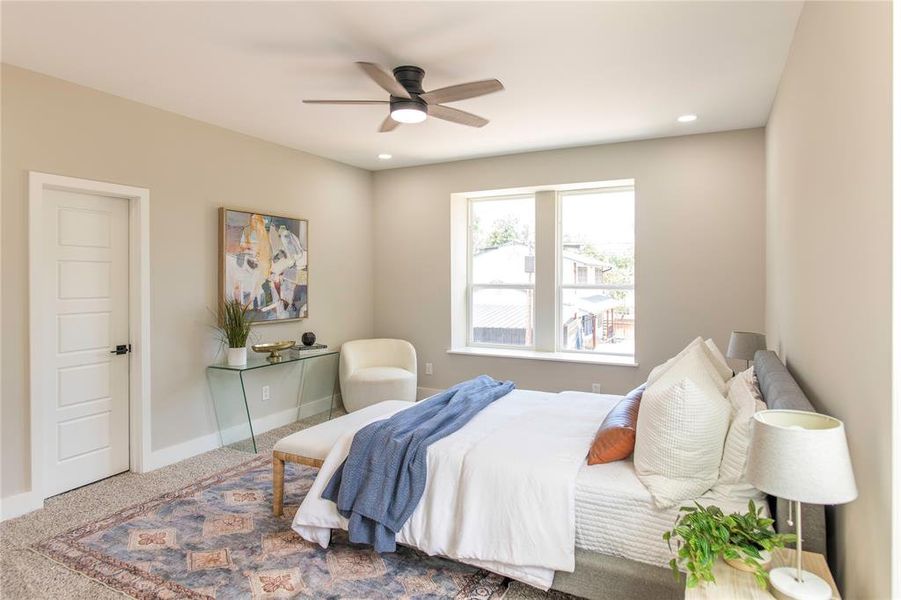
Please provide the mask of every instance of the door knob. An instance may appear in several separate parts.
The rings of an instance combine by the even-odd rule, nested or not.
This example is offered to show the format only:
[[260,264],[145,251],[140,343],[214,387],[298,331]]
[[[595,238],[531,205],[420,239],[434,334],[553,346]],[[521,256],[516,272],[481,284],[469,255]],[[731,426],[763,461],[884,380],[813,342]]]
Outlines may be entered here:
[[131,352],[131,344],[123,344],[121,345],[117,345],[115,350],[111,350],[109,354],[122,355]]

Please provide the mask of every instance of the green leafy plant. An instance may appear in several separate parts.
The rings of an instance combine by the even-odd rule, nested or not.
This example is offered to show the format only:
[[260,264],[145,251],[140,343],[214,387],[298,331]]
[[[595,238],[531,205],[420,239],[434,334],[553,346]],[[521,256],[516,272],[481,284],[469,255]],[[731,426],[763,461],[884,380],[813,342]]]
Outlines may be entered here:
[[245,304],[233,299],[220,301],[218,312],[218,324],[217,328],[221,342],[230,348],[245,348],[250,332],[252,319],[249,312],[249,304]]
[[715,582],[713,567],[720,555],[725,559],[742,561],[752,569],[759,587],[766,589],[768,575],[763,565],[764,560],[760,551],[770,552],[796,540],[795,534],[778,534],[772,528],[773,520],[762,516],[763,507],[757,507],[753,501],[749,501],[747,513],[724,514],[721,509],[713,505],[705,507],[696,502],[694,506],[681,507],[673,529],[664,533],[663,537],[672,552],[674,540],[676,544],[675,557],[669,563],[677,580],[681,580],[680,566],[686,571],[686,586],[692,588],[703,582]]

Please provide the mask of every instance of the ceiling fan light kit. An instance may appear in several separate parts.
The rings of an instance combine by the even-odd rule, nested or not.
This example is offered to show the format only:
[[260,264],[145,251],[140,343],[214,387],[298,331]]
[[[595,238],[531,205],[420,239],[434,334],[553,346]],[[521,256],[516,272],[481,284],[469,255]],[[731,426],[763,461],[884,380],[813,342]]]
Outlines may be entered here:
[[393,76],[374,63],[358,62],[357,65],[377,84],[390,94],[388,101],[378,100],[304,100],[303,103],[316,104],[357,105],[389,105],[389,114],[381,124],[379,132],[393,131],[400,123],[409,124],[423,122],[430,116],[444,120],[473,127],[481,127],[487,124],[488,120],[473,114],[443,105],[442,103],[462,100],[476,97],[503,90],[503,85],[496,79],[479,81],[455,85],[426,92],[421,85],[426,71],[419,67],[408,65],[400,66],[393,69]]
[[427,119],[427,113],[420,108],[411,108],[393,108],[391,112],[391,117],[399,123],[404,123],[408,124],[419,123]]

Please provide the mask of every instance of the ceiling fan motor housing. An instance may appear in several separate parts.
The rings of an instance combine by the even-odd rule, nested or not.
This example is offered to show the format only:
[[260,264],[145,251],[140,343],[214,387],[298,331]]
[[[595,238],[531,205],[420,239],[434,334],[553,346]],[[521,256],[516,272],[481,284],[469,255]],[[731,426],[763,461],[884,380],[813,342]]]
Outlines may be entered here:
[[403,109],[410,109],[426,112],[427,108],[426,102],[420,99],[419,95],[424,93],[422,86],[422,82],[425,72],[421,67],[406,65],[394,68],[393,71],[395,78],[411,95],[410,99],[394,96],[390,96],[390,105],[391,111]]

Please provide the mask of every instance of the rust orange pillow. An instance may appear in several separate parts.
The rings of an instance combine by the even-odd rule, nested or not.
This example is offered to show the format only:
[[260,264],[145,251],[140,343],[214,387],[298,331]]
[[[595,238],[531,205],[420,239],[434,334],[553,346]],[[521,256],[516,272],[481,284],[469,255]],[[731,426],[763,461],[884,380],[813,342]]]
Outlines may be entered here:
[[645,389],[645,384],[629,393],[611,410],[602,423],[596,434],[588,455],[588,465],[607,463],[625,459],[634,451],[637,422],[640,402]]

